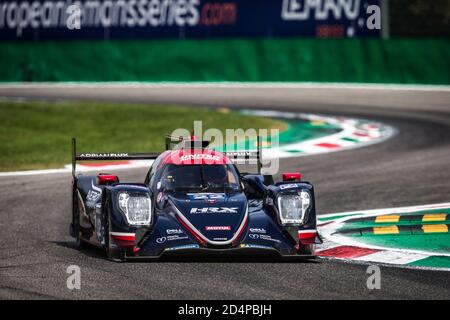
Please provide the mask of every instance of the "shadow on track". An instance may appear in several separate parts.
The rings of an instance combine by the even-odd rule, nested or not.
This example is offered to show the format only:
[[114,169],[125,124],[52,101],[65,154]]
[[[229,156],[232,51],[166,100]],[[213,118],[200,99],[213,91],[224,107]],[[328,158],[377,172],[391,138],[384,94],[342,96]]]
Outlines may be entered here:
[[[155,260],[129,261],[125,263],[151,263],[166,262],[189,263],[300,263],[309,263],[313,264],[320,263],[320,261],[313,258],[305,258],[299,257],[286,259],[280,258],[280,256],[273,254],[258,254],[254,255],[230,254],[225,255],[217,254],[211,254],[207,255],[203,254],[172,254],[161,257],[159,260]],[[89,257],[104,260],[108,260],[103,250],[94,246],[90,246],[84,249],[79,249],[74,241],[52,241],[51,243],[74,250]]]

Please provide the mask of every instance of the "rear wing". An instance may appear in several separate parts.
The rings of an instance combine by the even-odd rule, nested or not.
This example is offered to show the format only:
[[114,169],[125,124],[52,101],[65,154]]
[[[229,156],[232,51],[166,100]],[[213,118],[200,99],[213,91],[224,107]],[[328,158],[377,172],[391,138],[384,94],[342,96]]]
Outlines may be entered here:
[[119,160],[153,160],[157,158],[161,153],[125,153],[127,152],[121,153],[82,153],[78,154],[77,149],[76,138],[72,138],[72,174],[75,178],[77,160],[78,161],[96,161]]
[[[236,165],[247,165],[256,164],[257,168],[257,173],[261,175],[262,163],[262,142],[261,144],[262,139],[259,135],[257,138],[257,147],[256,151],[242,150],[234,150],[228,151],[227,145],[225,143],[222,153]],[[211,141],[192,139],[193,136],[189,137],[166,135],[165,140],[165,150],[188,149],[204,149],[208,147]]]
[[[76,139],[72,137],[72,175],[75,177],[77,161],[97,161],[120,160],[155,160],[161,153],[157,152],[151,153],[83,153],[77,153],[77,148]],[[257,142],[257,147],[256,151],[250,151],[246,150],[240,151],[227,151],[227,145],[224,146],[224,150],[222,153],[236,165],[247,164],[245,165],[256,164],[257,166],[257,173],[261,175],[262,163],[262,156],[261,137],[258,135]],[[203,149],[208,147],[210,141],[192,140],[182,137],[166,136],[166,150],[181,149],[179,148],[190,149]]]
[[188,149],[203,149],[208,147],[210,143],[210,141],[193,139],[180,136],[165,135],[165,150]]
[[232,161],[235,165],[242,164],[257,164],[257,173],[261,175],[262,163],[262,145],[261,140],[262,140],[261,136],[257,136],[257,147],[256,151],[246,151],[248,150],[240,151],[227,151],[227,145],[224,146],[224,150],[223,154]]

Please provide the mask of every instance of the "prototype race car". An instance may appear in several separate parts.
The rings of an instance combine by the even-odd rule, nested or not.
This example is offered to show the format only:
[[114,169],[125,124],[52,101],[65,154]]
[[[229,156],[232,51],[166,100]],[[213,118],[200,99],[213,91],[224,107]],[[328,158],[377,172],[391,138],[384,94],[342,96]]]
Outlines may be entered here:
[[[88,243],[104,249],[109,259],[117,261],[140,259],[157,259],[170,254],[216,253],[221,254],[268,254],[273,253],[280,257],[314,258],[315,245],[321,241],[316,229],[316,219],[314,190],[311,184],[301,180],[301,173],[283,173],[283,181],[275,183],[272,176],[261,174],[261,150],[259,137],[257,151],[231,152],[219,152],[208,148],[208,141],[199,141],[194,138],[166,137],[166,151],[160,154],[100,153],[76,153],[76,139],[72,140],[73,150],[72,162],[73,180],[71,233],[80,248]],[[110,174],[84,175],[75,173],[77,161],[107,160],[120,160],[125,159],[154,159],[143,183],[120,183],[118,176]],[[238,160],[256,161],[258,169],[256,174],[240,173],[237,164]]]

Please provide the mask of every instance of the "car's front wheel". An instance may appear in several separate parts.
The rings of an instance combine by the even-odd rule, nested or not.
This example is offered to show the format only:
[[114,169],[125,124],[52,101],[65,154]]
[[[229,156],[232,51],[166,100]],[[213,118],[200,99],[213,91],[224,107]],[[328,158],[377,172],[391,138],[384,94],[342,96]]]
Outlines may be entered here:
[[125,261],[125,251],[122,249],[115,247],[111,240],[110,229],[110,217],[108,213],[105,213],[104,217],[103,226],[105,231],[104,240],[104,245],[106,253],[107,258],[112,261],[119,262],[121,262]]
[[316,245],[314,244],[300,244],[299,247],[298,253],[299,255],[303,255],[308,256],[315,257],[315,249]]

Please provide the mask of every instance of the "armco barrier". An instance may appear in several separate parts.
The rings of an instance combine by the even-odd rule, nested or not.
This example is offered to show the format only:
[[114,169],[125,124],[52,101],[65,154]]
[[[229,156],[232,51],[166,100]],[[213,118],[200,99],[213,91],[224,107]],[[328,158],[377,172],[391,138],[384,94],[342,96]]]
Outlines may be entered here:
[[0,81],[5,82],[40,81],[296,81],[341,82],[450,84],[450,41],[443,39],[396,39],[389,40],[367,39],[314,39],[289,38],[285,39],[226,39],[192,40],[140,40],[32,42],[0,42]]

